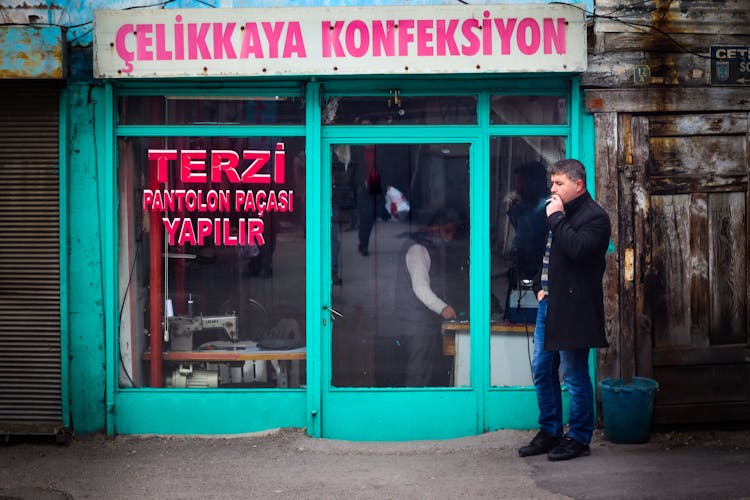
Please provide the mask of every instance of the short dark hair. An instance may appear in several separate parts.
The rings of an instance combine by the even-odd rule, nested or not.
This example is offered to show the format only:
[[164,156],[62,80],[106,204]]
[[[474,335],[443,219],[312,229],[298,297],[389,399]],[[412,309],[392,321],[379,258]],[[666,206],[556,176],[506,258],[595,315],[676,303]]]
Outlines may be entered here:
[[461,220],[460,217],[456,211],[450,208],[444,208],[438,210],[432,214],[428,226],[444,226],[450,224],[459,225]]
[[545,197],[549,195],[549,184],[550,176],[547,167],[542,163],[538,161],[530,161],[520,165],[514,169],[514,173],[525,180],[524,185],[525,193],[529,198],[534,199]]
[[556,162],[551,165],[548,170],[550,176],[555,175],[565,175],[573,181],[582,180],[585,186],[586,180],[586,173],[584,165],[580,161],[573,159],[565,159]]

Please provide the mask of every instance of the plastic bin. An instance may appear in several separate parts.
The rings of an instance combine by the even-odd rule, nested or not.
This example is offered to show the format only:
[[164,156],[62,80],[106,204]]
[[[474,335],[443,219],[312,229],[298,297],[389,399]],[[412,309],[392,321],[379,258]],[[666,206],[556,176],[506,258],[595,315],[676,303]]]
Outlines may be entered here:
[[605,433],[608,440],[615,443],[643,443],[649,440],[652,419],[654,394],[659,386],[657,382],[651,379],[642,377],[633,377],[629,384],[622,379],[603,379],[598,383],[602,405]]

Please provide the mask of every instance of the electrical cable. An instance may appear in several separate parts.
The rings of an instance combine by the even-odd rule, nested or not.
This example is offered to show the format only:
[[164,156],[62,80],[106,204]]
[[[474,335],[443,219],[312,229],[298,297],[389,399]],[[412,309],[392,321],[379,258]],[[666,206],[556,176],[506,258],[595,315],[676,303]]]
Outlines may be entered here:
[[[584,12],[587,17],[591,19],[606,19],[612,21],[618,22],[626,26],[637,29],[643,32],[653,31],[659,34],[668,40],[678,48],[682,52],[706,59],[714,59],[709,55],[707,56],[689,49],[676,40],[671,34],[656,26],[650,24],[626,21],[620,17],[612,15],[597,14],[577,5],[561,2],[550,2],[550,4],[556,4],[570,6]],[[618,7],[614,12],[621,12],[626,8],[649,3],[646,1],[641,1],[625,6]],[[673,1],[671,0],[665,9],[652,9],[651,11],[663,10],[662,20]]]
[[[532,342],[531,335],[529,329],[529,324],[525,315],[522,319],[524,324],[524,328],[526,336],[527,345],[527,349],[526,349],[529,366],[530,373],[533,381],[533,366],[532,357],[530,349]],[[524,281],[520,279],[520,274],[517,270],[516,276],[518,296],[517,305],[517,312],[519,313],[519,317],[521,317],[521,306],[522,296],[530,291],[525,289],[524,289],[522,294],[521,289],[522,281]]]
[[166,0],[166,1],[153,4],[143,5],[132,6],[123,8],[122,10],[132,10],[145,8],[158,7],[164,8],[169,4],[174,2],[176,0]]
[[166,231],[163,231],[164,240],[162,244],[164,260],[163,265],[163,289],[162,312],[163,312],[162,319],[163,330],[160,332],[164,341],[166,341],[168,337],[168,316],[167,305],[169,290],[169,255],[168,236]]
[[[118,320],[118,338],[122,325],[122,317],[127,297],[130,292],[134,270],[141,251],[141,246],[140,244],[143,234],[142,230],[136,239],[136,254],[133,260],[130,270],[128,280],[123,296],[120,308]],[[130,382],[132,388],[136,388],[137,385],[131,376],[129,372],[122,356],[122,349],[118,349],[120,363],[126,376]]]

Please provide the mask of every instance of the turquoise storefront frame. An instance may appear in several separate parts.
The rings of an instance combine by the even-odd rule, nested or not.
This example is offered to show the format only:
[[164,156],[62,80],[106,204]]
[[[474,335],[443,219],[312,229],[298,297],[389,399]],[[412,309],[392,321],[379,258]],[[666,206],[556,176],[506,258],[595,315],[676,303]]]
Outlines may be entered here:
[[[386,440],[393,439],[431,439],[473,434],[504,428],[531,429],[537,426],[536,394],[533,387],[490,387],[489,362],[472,364],[472,380],[480,381],[472,388],[381,389],[363,388],[322,388],[329,401],[325,419],[330,416],[331,406],[340,398],[336,411],[338,418],[326,422],[324,428],[314,427],[314,435],[346,439]],[[322,134],[324,147],[339,140],[357,143],[441,141],[472,143],[471,210],[472,229],[471,254],[472,269],[484,270],[470,275],[470,297],[489,297],[489,254],[481,249],[489,248],[489,200],[483,181],[489,178],[489,138],[494,136],[557,135],[567,137],[567,150],[571,156],[582,158],[586,164],[592,164],[581,151],[587,142],[578,140],[577,131],[585,120],[579,116],[580,104],[577,78],[548,83],[533,87],[532,93],[554,93],[563,90],[570,98],[570,120],[566,126],[489,126],[489,96],[494,93],[519,94],[529,93],[529,81],[503,81],[499,86],[489,89],[480,85],[472,89],[479,95],[478,126],[400,128],[388,127],[386,132],[377,127],[357,133],[353,141],[351,132],[334,128]],[[489,344],[481,322],[473,323],[470,337],[472,357],[489,360]],[[478,300],[471,303],[471,317],[489,318],[489,301]],[[346,95],[350,91],[356,95],[358,90],[343,86],[331,86],[326,89],[331,95]],[[437,409],[436,401],[446,400],[444,414]],[[440,86],[432,92],[445,95],[455,91],[455,86],[445,93]],[[458,93],[466,93],[472,84],[462,86]],[[323,369],[324,380],[330,379],[330,371]],[[593,381],[594,357],[593,352],[590,359]],[[376,417],[388,409],[389,415],[380,419]],[[593,171],[588,184],[593,193]],[[325,356],[330,352],[330,343],[322,351]],[[331,179],[324,176],[322,185],[328,185]],[[323,155],[323,164],[331,160],[329,155]],[[322,219],[330,220],[330,212],[325,212]],[[330,340],[330,330],[322,338]],[[366,426],[358,426],[356,422],[367,422]],[[330,207],[326,199],[321,206]],[[466,424],[474,416],[472,426]],[[323,296],[330,296],[327,289]],[[358,404],[351,404],[355,397]]]
[[[107,352],[108,366],[108,407],[115,411],[108,411],[107,432],[122,434],[238,434],[284,427],[305,428],[306,391],[302,389],[286,389],[282,391],[275,389],[220,389],[205,391],[190,389],[155,389],[151,388],[123,389],[117,388],[118,359],[116,351]],[[260,136],[269,134],[269,127],[253,126],[234,126],[228,134],[226,127],[202,126],[116,126],[112,116],[111,125],[114,132],[110,137],[110,146],[106,148],[110,153],[111,165],[116,165],[115,142],[118,136],[150,136],[183,135],[224,136],[228,135]],[[115,89],[113,85],[108,84],[109,109],[115,109],[115,100],[118,95],[150,95],[167,90],[170,94],[196,95],[196,86],[180,84],[168,86],[138,85]],[[235,95],[246,94],[270,96],[281,93],[285,95],[304,95],[299,84],[281,84],[272,91],[250,84],[239,87],[219,84],[222,89],[200,93],[204,95]],[[310,120],[306,126],[277,126],[272,128],[273,134],[285,136],[307,136]],[[113,330],[108,338],[117,339],[117,332]],[[111,254],[113,266],[117,259],[114,250]],[[116,247],[116,231],[111,240]],[[116,292],[115,302],[107,301],[110,306],[116,305]],[[117,206],[117,199],[113,197],[113,207]],[[252,396],[242,398],[243,393]],[[114,346],[114,341],[107,344]]]
[[[447,394],[465,409],[460,416],[464,422],[454,427],[443,425],[438,429],[418,424],[393,433],[382,432],[383,426],[362,431],[361,416],[384,410],[381,399],[367,395],[385,391],[345,390],[337,392],[345,397],[356,393],[364,405],[352,405],[333,423],[335,433],[321,427],[327,365],[326,346],[319,331],[307,331],[307,389],[118,389],[117,314],[117,238],[116,141],[118,136],[180,134],[228,135],[226,130],[211,126],[115,126],[116,96],[123,94],[183,93],[195,95],[199,90],[214,95],[296,92],[306,97],[306,125],[285,127],[234,126],[232,134],[265,134],[306,136],[309,173],[307,177],[308,209],[310,214],[327,205],[321,195],[326,176],[322,167],[324,141],[349,140],[353,134],[344,128],[325,130],[321,125],[319,104],[327,94],[370,94],[388,88],[399,88],[403,93],[476,94],[480,97],[478,126],[381,128],[355,131],[359,140],[387,135],[424,140],[445,137],[452,140],[463,137],[472,144],[471,207],[472,226],[470,287],[472,297],[489,297],[488,195],[483,193],[484,179],[488,178],[489,138],[496,135],[559,135],[567,137],[568,156],[580,158],[588,168],[589,189],[593,192],[593,118],[583,112],[576,76],[524,75],[488,78],[480,82],[473,76],[430,79],[312,79],[308,81],[248,82],[162,82],[105,83],[101,108],[96,109],[100,120],[96,132],[103,146],[97,150],[98,182],[96,189],[102,216],[99,229],[101,245],[105,359],[105,420],[107,434],[237,434],[283,427],[305,428],[311,436],[368,440],[446,438],[504,428],[536,428],[536,402],[533,387],[489,388],[489,363],[472,365],[472,380],[480,381],[474,387],[419,391],[426,396],[414,415],[431,415],[431,402]],[[562,89],[570,98],[568,126],[489,126],[489,95],[494,92],[519,93],[559,93]],[[328,284],[317,266],[307,265],[307,325],[321,324]],[[308,217],[307,234],[306,248],[308,263],[322,262],[325,207],[320,216]],[[471,349],[477,359],[489,359],[488,346],[483,340],[478,322],[472,326]],[[470,317],[489,318],[489,299],[472,301]],[[399,405],[413,396],[409,391],[390,390],[390,405]],[[83,364],[96,362],[77,359],[74,371],[89,371]],[[590,366],[593,374],[595,357],[592,351]]]

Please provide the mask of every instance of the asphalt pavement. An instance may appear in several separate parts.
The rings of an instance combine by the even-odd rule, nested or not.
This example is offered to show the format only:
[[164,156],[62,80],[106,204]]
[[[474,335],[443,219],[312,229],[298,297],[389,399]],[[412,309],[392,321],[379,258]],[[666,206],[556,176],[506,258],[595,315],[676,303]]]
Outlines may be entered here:
[[545,456],[518,458],[516,449],[532,439],[534,431],[503,430],[476,436],[438,441],[382,442],[356,442],[309,438],[302,430],[282,429],[275,431],[238,436],[100,436],[74,437],[68,445],[59,445],[49,438],[9,437],[0,447],[0,500],[123,499],[232,499],[244,498],[303,499],[554,499],[642,498],[665,499],[750,499],[750,431],[653,432],[646,444],[613,444],[597,431],[591,445],[592,455],[565,462],[549,462]]

